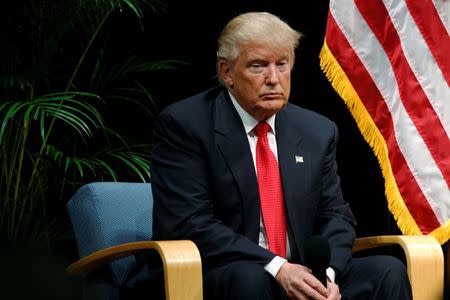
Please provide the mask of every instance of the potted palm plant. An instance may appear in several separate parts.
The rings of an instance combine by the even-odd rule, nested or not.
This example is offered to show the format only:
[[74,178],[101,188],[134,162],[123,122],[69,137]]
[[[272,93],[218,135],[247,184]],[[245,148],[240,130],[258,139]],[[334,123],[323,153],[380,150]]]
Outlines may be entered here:
[[4,61],[0,66],[0,232],[9,243],[28,239],[48,241],[67,237],[69,229],[62,226],[58,219],[69,193],[84,183],[95,180],[134,180],[147,181],[150,177],[149,155],[151,147],[146,140],[129,142],[125,135],[110,126],[105,115],[110,104],[115,101],[151,116],[156,104],[147,88],[138,80],[143,73],[175,68],[179,62],[174,60],[145,61],[131,55],[122,55],[118,58],[108,59],[108,54],[115,50],[109,48],[107,30],[109,22],[116,22],[122,18],[141,20],[146,11],[155,12],[164,7],[160,2],[139,0],[83,0],[65,1],[25,0],[15,2],[12,10],[2,12],[2,18],[8,27],[2,39],[5,43],[0,52]]

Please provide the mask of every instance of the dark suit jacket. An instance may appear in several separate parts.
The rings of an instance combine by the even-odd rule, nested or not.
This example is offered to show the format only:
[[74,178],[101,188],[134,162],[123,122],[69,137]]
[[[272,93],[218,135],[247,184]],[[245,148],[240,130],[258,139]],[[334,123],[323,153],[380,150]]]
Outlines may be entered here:
[[[241,120],[224,88],[220,87],[209,90],[169,106],[159,115],[154,124],[154,146],[152,152],[152,184],[154,199],[154,219],[155,237],[159,239],[189,239],[195,242],[200,251],[205,271],[237,260],[250,261],[266,264],[274,257],[273,253],[258,246],[260,211],[258,188],[255,169],[247,137]],[[283,185],[287,215],[289,239],[295,261],[301,263],[303,243],[311,234],[320,234],[328,239],[331,250],[331,264],[338,272],[343,271],[351,256],[351,249],[354,238],[354,218],[348,205],[342,197],[335,158],[337,138],[337,129],[334,123],[324,117],[291,104],[278,112],[275,120],[278,157]],[[303,156],[303,162],[296,162],[295,156]]]

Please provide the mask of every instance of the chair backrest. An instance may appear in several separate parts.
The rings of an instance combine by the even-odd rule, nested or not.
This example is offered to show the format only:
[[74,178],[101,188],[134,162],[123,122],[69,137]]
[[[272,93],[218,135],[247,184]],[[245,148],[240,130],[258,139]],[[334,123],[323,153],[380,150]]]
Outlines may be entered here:
[[[68,202],[67,208],[72,222],[80,258],[99,250],[116,245],[131,242],[152,240],[152,219],[153,201],[150,183],[99,182],[83,185]],[[135,257],[127,257],[110,264],[113,283],[120,285],[126,278],[135,263]]]

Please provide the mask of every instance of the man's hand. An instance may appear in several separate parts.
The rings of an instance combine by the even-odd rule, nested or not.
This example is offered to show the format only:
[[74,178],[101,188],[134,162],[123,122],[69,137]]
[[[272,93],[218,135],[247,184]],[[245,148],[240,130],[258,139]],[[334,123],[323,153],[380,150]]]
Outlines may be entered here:
[[302,265],[285,262],[282,266],[276,276],[276,280],[281,284],[286,291],[290,299],[301,300],[307,300],[311,299],[318,300],[336,300],[340,299],[340,295],[338,286],[332,282],[328,282],[327,288],[323,286],[319,280],[315,278],[309,269]]
[[328,280],[327,285],[327,291],[328,295],[327,300],[337,300],[341,299],[339,288],[336,284]]

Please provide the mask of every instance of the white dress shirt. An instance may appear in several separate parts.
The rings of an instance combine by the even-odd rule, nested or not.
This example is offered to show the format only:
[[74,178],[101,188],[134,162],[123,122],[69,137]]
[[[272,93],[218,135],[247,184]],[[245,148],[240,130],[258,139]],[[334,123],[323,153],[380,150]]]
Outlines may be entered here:
[[[256,144],[258,139],[257,135],[253,132],[254,127],[259,123],[259,121],[246,112],[240,105],[230,92],[229,93],[231,100],[243,123],[249,143],[254,165],[256,172]],[[275,115],[265,121],[270,125],[270,129],[267,135],[269,146],[275,157],[278,161],[278,155],[276,139],[275,122],[276,115]],[[287,260],[279,256],[275,256],[272,261],[265,266],[265,270],[269,272],[275,278],[281,267]],[[268,250],[268,244],[267,237],[263,221],[260,214],[260,223],[259,238],[258,245]],[[334,281],[335,274],[333,269],[329,268],[327,270],[327,275],[333,283]],[[288,235],[287,238],[286,257],[288,260],[291,256]]]

